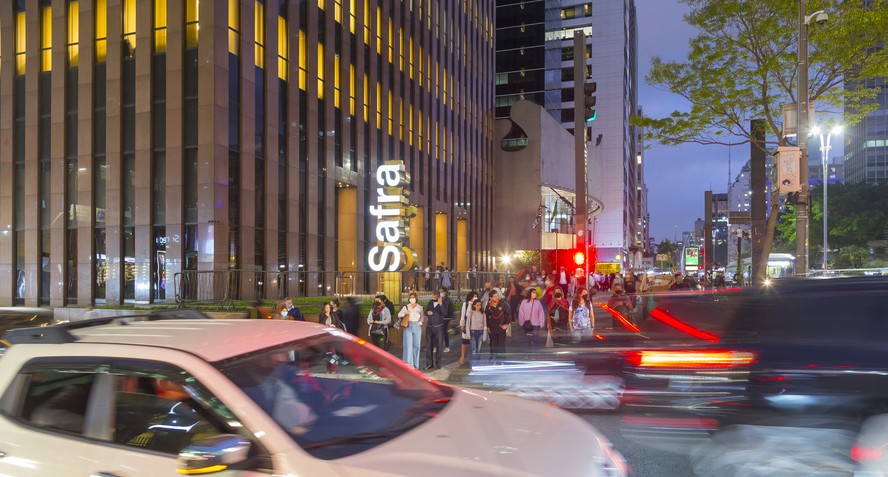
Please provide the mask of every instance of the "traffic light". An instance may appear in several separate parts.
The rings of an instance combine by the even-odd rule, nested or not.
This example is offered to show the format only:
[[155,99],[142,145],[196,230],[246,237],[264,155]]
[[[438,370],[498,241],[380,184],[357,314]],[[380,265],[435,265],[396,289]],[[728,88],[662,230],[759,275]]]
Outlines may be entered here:
[[585,254],[586,253],[581,250],[576,250],[573,255],[573,261],[575,265],[580,266],[584,265],[586,258]]
[[597,90],[597,83],[595,82],[584,83],[584,119],[587,123],[593,121],[597,118],[597,113],[595,109],[596,103],[596,98],[594,95]]

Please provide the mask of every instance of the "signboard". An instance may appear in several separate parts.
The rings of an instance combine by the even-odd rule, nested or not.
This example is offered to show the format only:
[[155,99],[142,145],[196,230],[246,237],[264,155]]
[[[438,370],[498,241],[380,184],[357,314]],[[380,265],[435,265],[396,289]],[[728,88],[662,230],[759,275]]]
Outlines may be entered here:
[[669,255],[667,254],[657,254],[656,257],[656,261],[661,262],[665,262],[669,261]]
[[685,269],[691,271],[695,271],[699,270],[699,247],[685,247]]
[[386,161],[383,165],[379,166],[376,173],[377,193],[377,205],[369,206],[369,214],[377,218],[376,240],[383,245],[376,245],[369,250],[367,263],[370,270],[378,272],[395,272],[414,268],[417,260],[415,252],[406,245],[409,240],[409,220],[416,215],[416,208],[409,205],[409,192],[406,188],[411,178],[406,172],[403,161]]

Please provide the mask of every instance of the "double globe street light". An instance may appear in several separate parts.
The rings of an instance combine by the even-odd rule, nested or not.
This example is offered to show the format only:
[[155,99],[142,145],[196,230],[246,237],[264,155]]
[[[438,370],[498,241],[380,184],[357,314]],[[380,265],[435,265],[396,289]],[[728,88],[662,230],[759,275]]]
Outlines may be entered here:
[[842,125],[836,125],[826,132],[819,127],[812,128],[811,134],[819,136],[822,168],[823,206],[823,262],[822,269],[825,277],[828,272],[828,189],[829,171],[828,156],[831,149],[831,136],[834,134],[839,135],[842,131]]

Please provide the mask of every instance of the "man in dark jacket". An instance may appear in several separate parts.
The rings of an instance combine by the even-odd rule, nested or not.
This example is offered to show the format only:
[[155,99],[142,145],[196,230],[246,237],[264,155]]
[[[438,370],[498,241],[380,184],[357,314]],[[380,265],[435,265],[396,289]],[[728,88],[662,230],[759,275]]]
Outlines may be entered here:
[[442,309],[443,323],[443,340],[444,352],[450,352],[449,341],[449,331],[452,318],[452,303],[449,297],[448,289],[445,287],[441,287],[440,291],[440,295],[442,299],[443,311]]
[[357,336],[359,332],[360,322],[360,312],[359,307],[353,297],[345,298],[347,303],[342,312],[342,319],[346,327],[347,332]]
[[426,357],[427,365],[426,369],[440,368],[442,347],[443,345],[444,311],[444,301],[439,291],[435,290],[432,295],[432,300],[430,300],[426,308],[427,322],[427,327],[426,332],[428,348]]

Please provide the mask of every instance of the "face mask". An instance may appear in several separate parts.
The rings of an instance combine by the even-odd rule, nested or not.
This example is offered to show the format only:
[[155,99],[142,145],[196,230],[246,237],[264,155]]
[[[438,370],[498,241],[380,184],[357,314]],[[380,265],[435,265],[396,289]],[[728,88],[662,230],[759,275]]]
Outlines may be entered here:
[[409,301],[411,304],[415,304],[416,303],[416,299],[414,298],[410,298]]

